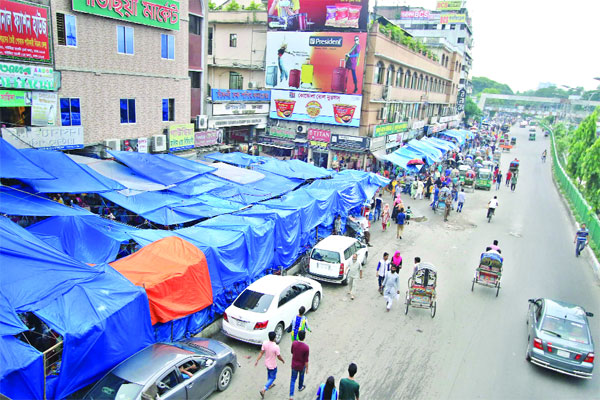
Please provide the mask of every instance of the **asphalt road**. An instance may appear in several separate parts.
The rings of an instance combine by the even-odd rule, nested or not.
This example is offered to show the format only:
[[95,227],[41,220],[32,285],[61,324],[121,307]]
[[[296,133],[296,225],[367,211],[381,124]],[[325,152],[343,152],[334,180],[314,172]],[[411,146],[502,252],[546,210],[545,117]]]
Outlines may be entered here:
[[[395,240],[395,231],[382,233],[380,224],[372,227],[373,242],[364,279],[358,282],[358,297],[352,302],[343,287],[324,283],[324,301],[317,312],[307,314],[313,331],[306,336],[311,352],[305,392],[296,393],[295,399],[314,399],[318,385],[332,374],[339,383],[351,361],[358,364],[357,380],[361,386],[361,399],[600,399],[600,367],[596,366],[595,377],[591,380],[580,380],[537,367],[525,361],[527,298],[548,297],[580,304],[597,315],[591,322],[597,354],[600,347],[600,286],[595,279],[587,252],[577,260],[574,255],[574,224],[552,181],[549,159],[544,165],[540,160],[541,152],[551,144],[538,129],[536,141],[528,141],[527,129],[514,128],[510,133],[518,138],[517,146],[502,156],[501,164],[504,175],[510,162],[516,155],[521,162],[519,183],[514,193],[503,185],[499,191],[478,191],[468,195],[462,215],[452,212],[448,223],[428,209],[426,200],[404,200],[417,214],[428,217],[425,222],[413,222],[407,226],[402,240]],[[384,251],[391,253],[400,249],[405,263],[400,275],[403,288],[409,278],[415,255],[436,265],[439,270],[437,315],[432,319],[428,310],[412,309],[405,316],[402,301],[396,302],[388,314],[385,310],[385,302],[378,292],[375,271],[378,260]],[[227,391],[213,395],[214,399],[260,399],[259,390],[266,381],[266,372],[262,360],[258,367],[253,367],[259,348],[230,339],[219,333],[216,337],[234,348],[241,366]],[[471,282],[481,251],[497,238],[505,258],[503,279],[499,297],[495,297],[495,289],[478,286],[471,293]],[[288,399],[290,377],[290,338],[286,335],[280,345],[286,364],[280,365],[275,387],[265,395],[265,399]],[[490,224],[485,218],[487,201],[497,194],[500,205]]]

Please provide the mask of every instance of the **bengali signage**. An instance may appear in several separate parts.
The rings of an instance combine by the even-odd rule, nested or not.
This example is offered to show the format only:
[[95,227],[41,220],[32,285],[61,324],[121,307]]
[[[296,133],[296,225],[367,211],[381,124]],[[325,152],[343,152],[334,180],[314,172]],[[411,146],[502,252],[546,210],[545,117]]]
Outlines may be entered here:
[[295,131],[293,129],[282,127],[275,126],[271,126],[270,128],[269,126],[269,135],[275,137],[290,139],[295,139],[296,135]]
[[209,119],[209,128],[213,129],[225,127],[236,126],[241,126],[256,125],[257,128],[266,126],[267,120],[267,116],[249,116],[247,117],[239,116],[235,118],[227,117],[222,119],[214,118]]
[[96,15],[154,27],[172,30],[179,30],[180,10],[180,2],[172,0],[153,0],[152,2],[144,0],[72,0],[73,10]]
[[368,22],[368,0],[268,0],[268,30],[293,31],[332,31],[357,30],[366,31]]
[[393,134],[385,136],[386,140],[385,147],[386,149],[390,149],[401,145],[403,136],[402,132],[397,134]]
[[370,149],[372,152],[385,148],[386,141],[386,137],[384,136],[378,136],[380,137],[375,137],[371,138],[370,145]]
[[331,137],[331,145],[339,149],[347,150],[351,150],[362,151],[369,149],[369,138],[362,136],[352,136],[348,135],[332,134]]
[[168,137],[169,151],[178,151],[183,150],[190,149],[194,147],[195,138],[194,131],[194,124],[178,124],[169,126],[168,131]]
[[52,52],[50,43],[51,29],[48,19],[49,9],[47,6],[19,1],[0,0],[0,58],[19,60],[32,61],[42,63],[52,63]]
[[278,89],[294,89],[308,91],[350,94],[361,94],[364,75],[365,56],[367,33],[299,32],[290,33],[280,32],[267,32],[266,70],[266,87]]
[[268,114],[269,110],[269,103],[216,103],[212,105],[212,115],[234,115],[257,114]]
[[270,91],[266,90],[235,90],[215,89],[211,89],[211,98],[213,102],[245,102],[270,101]]
[[295,91],[279,90],[272,90],[271,106],[269,116],[273,119],[280,119],[285,120],[327,124],[354,127],[359,127],[362,102],[362,96],[358,96],[338,94]]
[[51,92],[32,92],[31,119],[31,125],[36,126],[52,126],[56,125],[57,106],[58,98],[57,93]]
[[328,145],[331,139],[331,131],[327,130],[309,128],[307,134],[307,138],[309,142],[310,146],[318,148],[327,148]]
[[436,10],[441,11],[457,11],[461,9],[462,7],[462,1],[438,1],[436,5]]
[[44,66],[40,66],[21,64],[16,64],[0,62],[0,87],[8,89],[46,90],[54,90],[54,75],[53,68]]
[[218,144],[222,142],[223,133],[221,129],[217,130],[212,130],[208,131],[196,132],[194,136],[194,147],[201,147],[210,146]]
[[31,98],[31,92],[25,91],[0,90],[0,107],[22,107],[31,106],[32,99]]
[[378,125],[374,126],[373,137],[383,136],[395,133],[400,133],[408,130],[408,122],[402,122],[400,123],[393,123]]
[[452,13],[450,14],[441,14],[440,19],[440,23],[443,24],[455,24],[466,23],[466,14],[456,14]]
[[431,17],[431,12],[428,10],[420,10],[416,9],[418,10],[413,10],[401,11],[401,19],[404,20],[408,19],[425,20],[429,20]]
[[457,112],[460,113],[464,111],[466,99],[466,90],[463,88],[459,90],[457,97],[457,102],[456,104],[457,108]]
[[73,126],[69,127],[31,127],[9,128],[2,128],[2,134],[3,138],[16,148],[25,148],[54,149],[64,150],[82,148],[84,147],[83,127],[79,126]]

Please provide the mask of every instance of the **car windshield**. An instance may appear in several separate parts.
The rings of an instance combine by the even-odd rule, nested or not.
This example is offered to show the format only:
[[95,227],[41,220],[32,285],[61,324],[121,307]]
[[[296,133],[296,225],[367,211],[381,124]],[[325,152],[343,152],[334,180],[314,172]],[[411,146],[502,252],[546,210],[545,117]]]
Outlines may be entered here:
[[318,261],[330,262],[331,263],[339,263],[340,261],[340,256],[338,252],[315,248],[312,252],[311,257],[311,259]]
[[235,307],[245,310],[260,313],[265,313],[269,308],[272,302],[274,296],[272,295],[260,293],[252,290],[246,289],[240,295],[235,301],[234,304]]
[[589,338],[587,326],[581,323],[549,315],[547,315],[544,319],[541,330],[549,334],[566,340],[584,344],[589,344]]
[[102,400],[125,399],[136,398],[140,393],[143,388],[143,386],[128,381],[119,377],[111,372],[107,375],[93,387],[91,391],[86,394],[85,399],[94,400]]

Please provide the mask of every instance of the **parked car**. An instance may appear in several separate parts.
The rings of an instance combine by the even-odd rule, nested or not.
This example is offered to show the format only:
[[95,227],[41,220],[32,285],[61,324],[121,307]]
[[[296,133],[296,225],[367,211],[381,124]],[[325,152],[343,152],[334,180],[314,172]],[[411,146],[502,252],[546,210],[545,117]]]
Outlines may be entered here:
[[543,298],[538,299],[529,299],[529,309],[527,322],[528,326],[528,343],[526,355],[526,359],[534,364],[554,371],[573,376],[590,379],[592,375],[595,357],[593,340],[590,331],[587,317],[593,317],[592,313],[585,311],[582,307],[564,302]]
[[223,325],[222,330],[225,335],[235,339],[254,344],[261,344],[268,339],[268,332],[274,331],[276,335],[276,343],[280,342],[287,327],[289,327],[302,305],[307,310],[317,311],[324,295],[320,283],[309,278],[298,276],[289,276],[267,275],[248,286],[225,311],[223,318]]
[[315,245],[311,252],[308,271],[309,276],[315,279],[328,282],[347,284],[348,280],[348,272],[347,265],[351,261],[354,254],[357,254],[358,260],[362,265],[366,265],[368,254],[368,250],[367,246],[354,238],[336,235],[330,235]]
[[224,391],[229,385],[238,365],[236,354],[230,347],[218,341],[204,338],[193,338],[171,343],[155,343],[133,355],[115,367],[91,388],[82,399],[86,400],[133,399],[137,400],[174,399],[205,399],[216,390]]

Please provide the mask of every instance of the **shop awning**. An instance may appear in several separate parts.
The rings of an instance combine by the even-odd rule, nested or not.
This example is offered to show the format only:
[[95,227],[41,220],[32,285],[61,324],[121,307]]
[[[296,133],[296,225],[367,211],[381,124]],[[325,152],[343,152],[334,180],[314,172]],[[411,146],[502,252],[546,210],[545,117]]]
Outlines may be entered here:
[[388,161],[387,156],[388,155],[386,149],[380,149],[370,153],[378,160],[381,161]]

